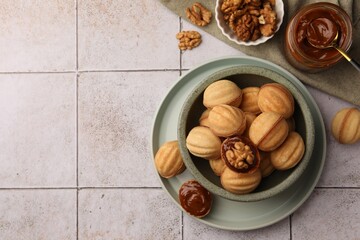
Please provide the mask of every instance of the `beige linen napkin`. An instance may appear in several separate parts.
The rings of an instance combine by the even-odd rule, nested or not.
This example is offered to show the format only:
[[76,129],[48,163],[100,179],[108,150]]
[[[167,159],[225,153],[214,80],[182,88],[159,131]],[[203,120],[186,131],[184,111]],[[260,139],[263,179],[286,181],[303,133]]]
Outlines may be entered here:
[[[284,41],[284,31],[289,20],[298,9],[307,4],[321,1],[307,0],[284,0],[284,8],[285,14],[283,23],[280,29],[273,38],[269,40],[265,43],[257,46],[240,46],[227,39],[221,32],[217,25],[214,16],[210,24],[202,28],[205,31],[233,47],[251,56],[257,57],[268,60],[286,69],[297,77],[304,83],[345,100],[360,106],[360,73],[353,67],[345,59],[341,62],[331,69],[318,73],[312,74],[301,71],[294,68],[285,60],[283,47]],[[326,2],[334,3],[342,7],[349,15],[352,19],[353,25],[353,43],[349,55],[358,62],[360,62],[360,1],[356,0],[327,0]],[[185,20],[188,20],[185,14],[185,9],[196,2],[200,2],[214,13],[216,1],[192,0],[160,0],[165,6]],[[186,30],[193,30],[191,29],[183,29]]]

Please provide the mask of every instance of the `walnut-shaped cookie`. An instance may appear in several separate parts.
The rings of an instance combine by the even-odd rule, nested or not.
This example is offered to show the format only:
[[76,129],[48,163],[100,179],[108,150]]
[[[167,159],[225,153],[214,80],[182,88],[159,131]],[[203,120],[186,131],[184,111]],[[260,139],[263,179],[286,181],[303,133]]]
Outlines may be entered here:
[[220,156],[220,152],[221,142],[220,138],[213,133],[208,127],[201,126],[197,126],[192,129],[189,133],[186,139],[186,145],[188,149],[193,155],[206,159],[218,159]]
[[238,108],[228,105],[222,104],[213,107],[210,112],[208,117],[208,121],[210,129],[214,132],[214,134],[220,137],[227,137],[236,134],[242,134],[246,127],[246,120],[244,112]]
[[291,118],[287,118],[286,121],[288,124],[289,128],[289,132],[297,130],[296,129],[296,123],[293,117],[289,117]]
[[255,190],[260,183],[262,178],[261,174],[260,169],[258,169],[252,173],[239,173],[234,171],[229,168],[225,168],[220,178],[221,182],[221,184],[226,190],[235,194],[244,194],[249,193]]
[[237,107],[241,104],[242,98],[242,90],[233,82],[232,81],[223,79],[224,80],[219,80],[210,84],[205,90],[203,96],[203,102],[204,106],[208,108],[212,108],[217,105],[221,104],[225,104]]
[[220,176],[221,176],[222,173],[226,167],[225,163],[224,162],[221,158],[217,159],[210,159],[209,162],[211,168],[215,174],[215,175]]
[[260,151],[260,170],[263,178],[264,178],[270,175],[275,169],[270,160],[270,152],[264,152]]
[[261,111],[258,105],[258,94],[260,90],[260,88],[258,87],[247,87],[242,89],[243,94],[242,97],[242,101],[239,107],[239,108],[245,112],[249,112],[255,114],[259,114]]
[[249,138],[260,150],[265,151],[273,151],[283,143],[287,136],[289,127],[283,116],[277,113],[273,112],[264,112],[259,115],[252,123],[249,130]]
[[305,147],[304,142],[301,136],[296,132],[289,132],[288,136],[282,145],[278,148],[270,153],[270,158],[271,162],[275,169],[282,170],[286,170],[292,168],[298,164],[301,160],[303,156],[305,151]]
[[246,127],[244,132],[243,135],[244,136],[248,138],[249,138],[249,130],[252,123],[255,119],[257,117],[254,113],[248,112],[243,112],[245,113],[246,123]]
[[199,125],[202,126],[209,127],[209,123],[208,118],[210,111],[210,109],[206,109],[201,115],[199,119]]
[[332,133],[334,137],[339,143],[346,144],[351,144],[355,143],[360,140],[360,112],[358,109],[354,108],[344,108],[337,112],[334,117],[332,121]]
[[284,118],[288,118],[292,116],[294,111],[294,99],[291,93],[287,88],[280,84],[276,83],[269,83],[261,86],[258,96],[258,105],[262,112],[275,112],[281,114]]
[[171,141],[164,143],[158,150],[155,156],[155,165],[158,172],[162,177],[166,178],[170,178],[179,174],[183,172],[186,168],[181,155],[180,152],[179,148],[178,141]]

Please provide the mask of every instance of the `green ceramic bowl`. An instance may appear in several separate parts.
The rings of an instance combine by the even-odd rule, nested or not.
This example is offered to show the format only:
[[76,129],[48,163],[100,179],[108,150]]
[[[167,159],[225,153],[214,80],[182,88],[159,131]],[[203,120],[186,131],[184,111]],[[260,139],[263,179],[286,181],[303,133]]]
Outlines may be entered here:
[[[239,66],[222,69],[209,76],[205,77],[204,80],[197,85],[186,99],[180,112],[178,124],[178,138],[180,150],[187,169],[191,172],[195,179],[212,193],[231,200],[246,202],[257,201],[272,197],[290,187],[302,174],[307,167],[310,167],[309,163],[313,150],[315,135],[314,122],[308,105],[304,97],[299,90],[288,80],[277,73],[265,68],[250,66]],[[192,128],[199,125],[198,121],[205,108],[202,103],[204,90],[212,83],[221,79],[227,79],[233,81],[241,88],[252,86],[260,86],[267,83],[277,82],[285,86],[292,94],[295,100],[295,111],[293,116],[295,120],[296,130],[304,139],[305,147],[305,152],[303,158],[297,166],[291,169],[284,171],[274,171],[270,176],[263,178],[259,186],[251,193],[240,195],[234,194],[225,190],[220,183],[220,178],[214,174],[207,160],[192,155],[186,148],[186,137]]]

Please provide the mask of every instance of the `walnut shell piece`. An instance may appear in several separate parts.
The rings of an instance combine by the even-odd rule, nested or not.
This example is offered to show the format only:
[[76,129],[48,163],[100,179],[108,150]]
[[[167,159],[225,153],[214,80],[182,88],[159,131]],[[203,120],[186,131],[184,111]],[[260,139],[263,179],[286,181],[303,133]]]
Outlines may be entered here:
[[205,26],[210,23],[212,16],[212,15],[211,11],[210,11],[198,2],[195,2],[191,7],[186,9],[186,14],[189,20],[193,23],[199,26]]
[[229,80],[224,79],[211,83],[205,90],[203,96],[203,103],[205,107],[210,108],[220,104],[225,104],[237,107],[241,104],[242,98],[242,90],[233,82]]
[[290,132],[288,136],[282,145],[278,148],[270,153],[270,158],[271,162],[275,169],[282,170],[286,170],[295,167],[301,160],[303,156],[305,151],[305,147],[304,142],[301,136],[296,132]]
[[197,126],[192,129],[189,133],[186,139],[186,144],[187,148],[193,155],[206,159],[216,159],[220,158],[220,153],[221,141],[209,128],[201,126]]
[[201,36],[199,32],[195,31],[182,31],[178,33],[177,32],[176,37],[179,41],[179,42],[178,46],[180,50],[191,50],[196,47],[199,46],[202,40],[201,41]]
[[344,144],[351,144],[355,143],[360,140],[360,111],[356,108],[344,108],[337,112],[333,118],[331,127],[332,133],[334,137],[339,143]]
[[250,127],[249,132],[249,138],[260,150],[265,151],[273,151],[283,143],[286,138],[288,134],[288,125],[284,118],[280,114],[273,112],[263,112],[254,120]]
[[239,108],[245,112],[251,112],[249,113],[259,114],[261,111],[258,105],[258,94],[260,90],[260,88],[258,87],[247,87],[242,89],[243,94],[242,97],[242,101],[239,107]]
[[276,83],[271,83],[261,86],[258,96],[258,105],[262,112],[275,112],[281,114],[284,118],[288,118],[292,116],[294,112],[294,99],[291,93],[287,88],[280,84]]
[[255,190],[260,183],[262,178],[261,173],[259,169],[252,173],[240,173],[233,171],[229,168],[225,168],[220,178],[222,186],[228,191],[233,193],[236,194],[244,194],[249,193]]
[[239,134],[241,135],[244,131],[246,127],[246,120],[244,112],[239,109],[239,108],[228,105],[222,104],[216,106],[212,108],[209,114],[208,120],[209,126],[212,132],[216,135],[220,137],[228,137],[235,134]]
[[251,173],[255,171],[259,166],[260,162],[260,158],[259,153],[255,145],[248,139],[244,137],[238,136],[233,136],[228,138],[227,138],[222,142],[221,149],[221,158],[225,163],[227,167],[236,172],[247,173]]
[[205,216],[210,212],[212,205],[212,198],[213,200],[212,194],[199,183],[195,180],[190,180],[184,183],[183,183],[179,190],[179,201],[183,209],[189,214],[198,218],[201,218]]
[[181,155],[180,152],[179,148],[178,141],[171,141],[164,143],[158,150],[155,156],[155,165],[158,172],[162,177],[166,178],[170,178],[175,176],[183,172],[186,168]]

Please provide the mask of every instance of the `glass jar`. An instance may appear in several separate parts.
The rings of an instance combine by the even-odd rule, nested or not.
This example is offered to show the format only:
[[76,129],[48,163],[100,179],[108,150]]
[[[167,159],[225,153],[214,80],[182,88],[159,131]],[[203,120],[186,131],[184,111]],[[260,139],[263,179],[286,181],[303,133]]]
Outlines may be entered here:
[[352,42],[352,27],[351,20],[345,11],[338,6],[334,4],[323,2],[311,4],[305,6],[296,13],[288,23],[285,34],[285,55],[289,63],[298,69],[314,73],[327,69],[343,59],[342,55],[337,50],[333,48],[319,49],[311,46],[306,37],[307,32],[306,30],[312,20],[320,18],[326,18],[332,21],[336,25],[339,32],[338,41],[337,40],[338,46],[346,52],[350,49]]

